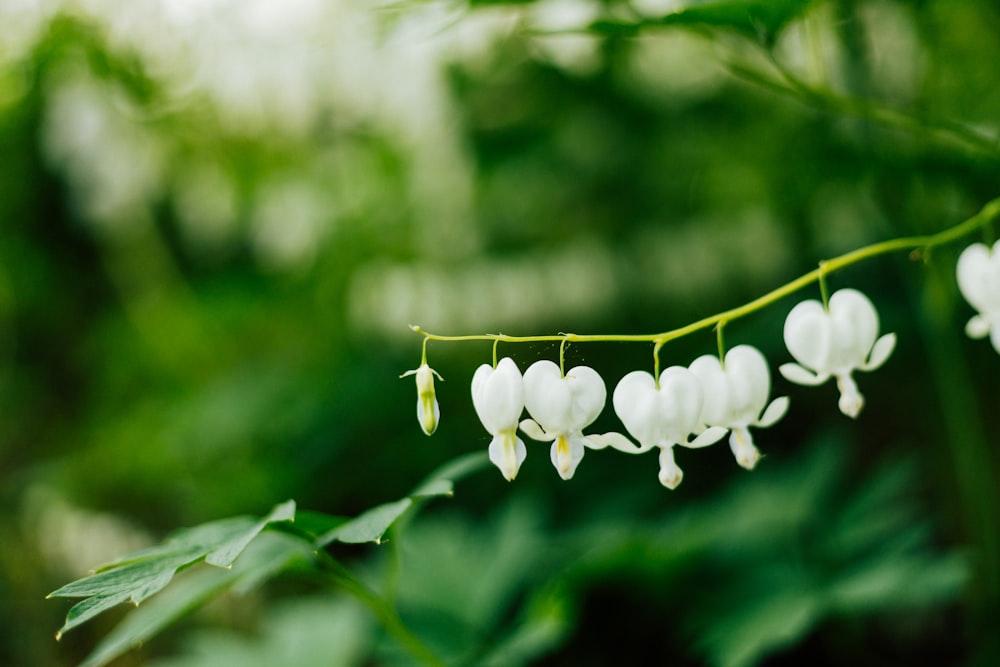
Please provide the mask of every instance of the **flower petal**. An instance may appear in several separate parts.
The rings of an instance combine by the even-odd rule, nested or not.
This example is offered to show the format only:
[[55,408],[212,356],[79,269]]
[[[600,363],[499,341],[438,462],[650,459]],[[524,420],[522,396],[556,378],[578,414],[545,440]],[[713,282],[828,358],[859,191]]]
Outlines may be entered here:
[[584,442],[586,446],[592,449],[603,449],[609,446],[618,451],[631,454],[640,454],[649,451],[653,446],[644,446],[634,443],[625,436],[616,432],[609,432],[602,434],[593,434],[584,437]]
[[783,396],[775,399],[770,403],[764,413],[754,424],[759,427],[770,427],[783,417],[786,413],[788,409],[790,401],[788,396]]
[[683,441],[678,442],[679,445],[689,448],[701,448],[715,443],[723,437],[727,433],[728,429],[723,427],[713,426],[706,429],[689,442]]
[[592,368],[585,366],[578,366],[571,369],[566,373],[565,382],[570,386],[572,398],[571,412],[573,427],[581,430],[596,420],[603,410],[606,402],[607,392],[603,378]]
[[572,398],[570,388],[564,380],[558,365],[548,360],[540,360],[528,367],[524,374],[524,396],[525,406],[530,415],[546,429],[553,432],[565,432],[571,428],[570,418]]
[[585,453],[585,447],[581,437],[572,437],[560,436],[554,441],[550,450],[550,458],[561,479],[568,480],[572,478]]
[[522,440],[516,437],[515,431],[507,430],[495,435],[490,444],[488,450],[490,460],[497,466],[508,481],[513,481],[526,457],[526,449]]
[[665,442],[676,443],[687,439],[688,435],[699,428],[703,401],[701,384],[696,376],[687,369],[679,366],[671,366],[661,373],[659,383],[659,406],[658,413],[660,432],[660,444]]
[[533,440],[545,442],[551,441],[555,439],[556,435],[547,432],[532,419],[525,419],[520,422],[519,426],[520,430]]
[[564,377],[556,364],[547,360],[541,360],[531,365],[524,374],[524,394],[525,406],[534,419],[551,433],[567,433],[583,429],[595,420],[603,409],[607,395],[604,382],[600,375],[590,367],[580,366],[571,369]]
[[633,371],[624,376],[618,383],[613,394],[613,408],[628,432],[643,446],[648,448],[656,443],[658,431],[657,420],[658,397],[654,377],[645,371]]
[[832,352],[829,366],[826,370],[835,371],[842,370],[846,371],[863,365],[878,335],[879,323],[877,311],[869,298],[858,290],[848,288],[839,290],[829,298],[829,311],[833,326]]
[[662,485],[672,490],[676,488],[682,480],[683,476],[683,472],[676,464],[673,453],[673,447],[661,447],[659,459],[660,466],[659,479]]
[[752,437],[748,429],[741,428],[739,429],[734,429],[729,441],[731,450],[739,465],[748,470],[754,469],[761,456],[759,451],[755,446],[753,442]]
[[614,392],[613,401],[616,412],[630,434],[638,440],[641,446],[647,449],[653,446],[667,446],[686,440],[689,434],[699,428],[702,400],[700,383],[693,373],[683,367],[673,366],[668,368],[661,374],[658,388],[651,374],[641,371],[635,371],[622,378]]
[[501,431],[514,429],[524,408],[523,399],[523,383],[521,373],[511,358],[507,357],[500,360],[495,369],[487,364],[481,365],[474,375],[472,383],[472,397],[476,412],[487,431],[495,435]]
[[440,411],[438,402],[432,393],[430,394],[423,394],[418,397],[417,406],[417,414],[418,420],[424,433],[429,436],[435,432],[438,423],[440,419]]
[[991,343],[996,351],[1000,354],[1000,327],[993,326],[991,332],[990,337]]
[[770,374],[766,360],[760,351],[750,345],[739,345],[729,350],[725,357],[725,369],[729,390],[728,420],[724,422],[710,422],[717,425],[730,427],[741,424],[745,425],[754,422],[767,402],[770,392]]
[[701,425],[721,425],[729,422],[730,391],[727,374],[717,356],[713,355],[703,355],[692,362],[688,368],[698,379],[701,385],[703,397],[702,409],[699,421]]
[[1000,310],[1000,246],[996,243],[990,248],[979,242],[965,249],[959,257],[956,269],[957,280],[960,291],[969,303],[980,312],[994,312]]
[[887,360],[895,348],[896,342],[896,336],[893,332],[884,335],[877,340],[872,348],[867,362],[859,367],[861,370],[868,371],[874,370],[882,366]]
[[830,377],[828,373],[816,374],[797,364],[793,363],[786,363],[779,367],[780,374],[788,381],[805,386],[817,386],[827,381]]
[[990,334],[991,327],[989,319],[982,315],[974,315],[968,322],[965,328],[965,332],[970,338],[977,339],[983,338]]
[[804,366],[813,369],[818,373],[828,372],[830,368],[830,358],[832,342],[832,323],[822,304],[815,300],[806,300],[793,307],[786,319],[783,330],[783,337],[787,348],[795,360]]
[[836,376],[837,385],[840,392],[840,397],[838,401],[838,406],[842,413],[854,419],[857,418],[864,405],[864,397],[859,391],[856,383],[851,375],[849,373]]

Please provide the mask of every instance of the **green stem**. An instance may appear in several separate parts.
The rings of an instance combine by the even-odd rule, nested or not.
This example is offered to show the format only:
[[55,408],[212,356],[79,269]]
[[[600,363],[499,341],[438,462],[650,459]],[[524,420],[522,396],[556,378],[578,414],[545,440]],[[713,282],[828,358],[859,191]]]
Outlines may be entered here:
[[820,289],[823,307],[825,311],[829,311],[829,293],[826,280],[827,262],[821,261],[819,264],[819,276],[818,280]]
[[734,63],[728,65],[730,72],[746,81],[794,98],[808,106],[839,115],[852,115],[882,125],[916,133],[949,139],[972,149],[995,157],[998,152],[997,140],[983,135],[965,125],[954,121],[917,118],[895,109],[878,105],[868,100],[841,95],[809,85],[797,77],[768,51],[765,55],[777,71],[783,81],[750,68]]
[[660,350],[663,344],[662,342],[656,341],[653,348],[654,368],[654,379],[656,388],[659,389],[660,363]]
[[821,262],[819,267],[741,306],[701,319],[682,327],[660,333],[648,334],[571,334],[524,336],[514,336],[502,334],[443,335],[428,332],[415,325],[411,325],[412,330],[430,340],[457,342],[492,340],[495,347],[500,341],[512,343],[545,342],[559,341],[568,342],[655,342],[654,355],[658,363],[659,347],[670,341],[725,322],[729,322],[749,315],[811,284],[822,281],[826,275],[873,257],[905,250],[914,251],[917,255],[934,247],[956,241],[987,225],[1000,215],[1000,197],[987,203],[977,214],[958,224],[935,234],[919,236],[903,237],[872,244]]
[[367,586],[342,565],[323,551],[320,554],[321,572],[325,580],[348,593],[367,606],[380,622],[387,633],[391,636],[416,660],[422,664],[432,667],[445,667],[445,663],[413,633],[405,626],[394,607]]
[[725,366],[725,351],[724,335],[723,331],[726,323],[725,319],[716,325],[717,341],[719,359],[724,369]]

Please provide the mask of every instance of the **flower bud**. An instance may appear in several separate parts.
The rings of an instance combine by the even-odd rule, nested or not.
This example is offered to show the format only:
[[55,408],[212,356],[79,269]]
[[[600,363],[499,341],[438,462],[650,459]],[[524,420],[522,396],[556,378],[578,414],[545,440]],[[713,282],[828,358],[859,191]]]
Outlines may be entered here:
[[443,380],[438,373],[424,363],[419,368],[408,371],[399,377],[415,375],[418,396],[417,407],[417,418],[425,434],[430,435],[436,430],[440,415],[439,405],[436,399],[434,383],[435,376]]

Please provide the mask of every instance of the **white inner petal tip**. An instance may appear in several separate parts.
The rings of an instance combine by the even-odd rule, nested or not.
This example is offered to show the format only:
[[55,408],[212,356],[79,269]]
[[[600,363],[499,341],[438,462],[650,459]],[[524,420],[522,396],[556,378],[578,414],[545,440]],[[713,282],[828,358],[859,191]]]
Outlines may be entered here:
[[660,465],[659,480],[663,486],[669,489],[674,490],[681,482],[683,478],[683,472],[676,464],[674,458],[672,447],[662,447],[660,454]]
[[858,417],[864,405],[864,399],[853,379],[848,375],[843,376],[838,376],[837,383],[841,393],[840,397],[838,401],[838,406],[842,413],[854,419]]
[[990,325],[988,319],[980,315],[974,315],[968,322],[965,328],[966,335],[974,339],[981,339],[987,336],[990,332]]
[[514,481],[521,465],[526,457],[526,449],[523,442],[514,435],[513,431],[508,431],[496,435],[491,442],[488,450],[490,459],[508,481]]
[[753,470],[760,459],[761,455],[759,451],[753,443],[752,437],[748,429],[735,429],[730,437],[730,446],[738,465],[747,470]]

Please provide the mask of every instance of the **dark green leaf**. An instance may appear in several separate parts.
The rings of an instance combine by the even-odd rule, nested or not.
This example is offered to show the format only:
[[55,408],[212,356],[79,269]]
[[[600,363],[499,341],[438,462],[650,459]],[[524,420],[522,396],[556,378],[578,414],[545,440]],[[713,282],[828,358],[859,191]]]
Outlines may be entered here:
[[276,532],[268,532],[252,541],[241,558],[230,569],[200,568],[193,570],[178,578],[170,588],[129,614],[111,633],[107,635],[80,667],[100,667],[145,642],[175,621],[224,591],[233,588],[244,592],[298,563],[307,561],[311,556],[312,550],[305,542]]
[[230,567],[235,560],[269,523],[291,521],[294,517],[295,505],[292,500],[275,507],[269,515],[259,520],[247,517],[241,517],[213,522],[178,532],[163,544],[131,554],[113,563],[100,568],[96,574],[66,585],[51,593],[48,597],[82,597],[86,599],[72,607],[58,636],[116,605],[127,600],[138,605],[167,586],[178,571],[202,559],[218,567]]
[[398,501],[384,504],[368,510],[357,517],[328,532],[317,539],[317,546],[323,547],[334,541],[349,543],[379,542],[386,531],[414,502],[409,498],[405,498]]

